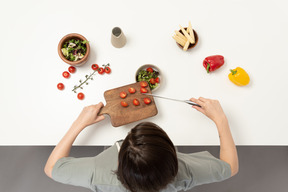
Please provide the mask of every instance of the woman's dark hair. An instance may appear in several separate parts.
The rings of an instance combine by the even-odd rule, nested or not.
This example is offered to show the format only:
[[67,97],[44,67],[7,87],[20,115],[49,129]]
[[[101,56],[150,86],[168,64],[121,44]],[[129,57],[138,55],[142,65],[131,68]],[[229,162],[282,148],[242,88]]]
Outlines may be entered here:
[[167,186],[171,182],[172,182],[176,175],[178,170],[178,162],[174,145],[168,136],[160,127],[153,123],[145,122],[137,125],[130,131],[121,146],[118,157],[118,169],[116,172],[118,178],[125,187],[132,192],[157,192]]

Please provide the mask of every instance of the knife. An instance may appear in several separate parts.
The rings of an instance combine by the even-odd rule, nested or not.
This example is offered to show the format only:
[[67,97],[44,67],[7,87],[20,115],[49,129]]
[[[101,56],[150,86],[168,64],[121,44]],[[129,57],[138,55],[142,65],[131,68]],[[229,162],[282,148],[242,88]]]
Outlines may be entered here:
[[201,107],[201,106],[189,100],[181,100],[169,98],[153,94],[147,93],[142,93],[142,94],[151,96],[160,98],[165,99],[176,101],[180,102],[184,102],[191,105]]

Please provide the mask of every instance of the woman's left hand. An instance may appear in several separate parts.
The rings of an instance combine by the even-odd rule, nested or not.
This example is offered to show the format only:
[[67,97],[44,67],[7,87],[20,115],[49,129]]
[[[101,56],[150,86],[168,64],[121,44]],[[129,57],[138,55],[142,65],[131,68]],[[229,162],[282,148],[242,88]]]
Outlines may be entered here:
[[98,114],[101,108],[104,106],[102,102],[101,102],[96,105],[93,105],[84,107],[82,111],[78,117],[75,122],[76,122],[83,126],[84,127],[88,126],[103,120],[106,118],[102,115],[99,116]]

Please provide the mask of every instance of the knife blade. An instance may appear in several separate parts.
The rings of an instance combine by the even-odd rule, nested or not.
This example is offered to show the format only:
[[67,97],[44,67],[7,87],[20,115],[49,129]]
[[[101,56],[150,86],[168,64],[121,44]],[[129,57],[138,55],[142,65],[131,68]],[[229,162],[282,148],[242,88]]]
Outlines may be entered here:
[[189,100],[182,100],[171,98],[161,96],[153,94],[147,93],[142,93],[142,94],[151,96],[164,99],[175,101],[182,102],[184,102],[191,105],[201,107],[201,106]]

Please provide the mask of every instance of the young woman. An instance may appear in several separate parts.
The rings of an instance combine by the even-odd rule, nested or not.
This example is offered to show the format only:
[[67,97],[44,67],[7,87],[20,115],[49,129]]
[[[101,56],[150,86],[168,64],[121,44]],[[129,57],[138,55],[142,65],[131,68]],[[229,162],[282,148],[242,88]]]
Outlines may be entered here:
[[69,157],[71,146],[78,135],[85,127],[103,120],[105,116],[98,116],[99,110],[103,107],[102,103],[85,107],[66,134],[54,149],[51,154],[46,164],[44,171],[51,178],[59,182],[89,188],[93,191],[121,192],[119,191],[143,192],[174,191],[187,190],[195,186],[224,180],[235,175],[238,171],[238,160],[237,151],[232,137],[227,119],[219,102],[215,100],[207,99],[201,97],[198,99],[193,98],[190,100],[203,107],[192,106],[197,110],[205,115],[215,123],[219,134],[220,142],[220,154],[219,159],[214,157],[208,151],[188,154],[177,152],[172,142],[164,131],[157,125],[149,122],[141,123],[132,128],[125,139],[116,143],[111,147],[94,157],[77,158]]

